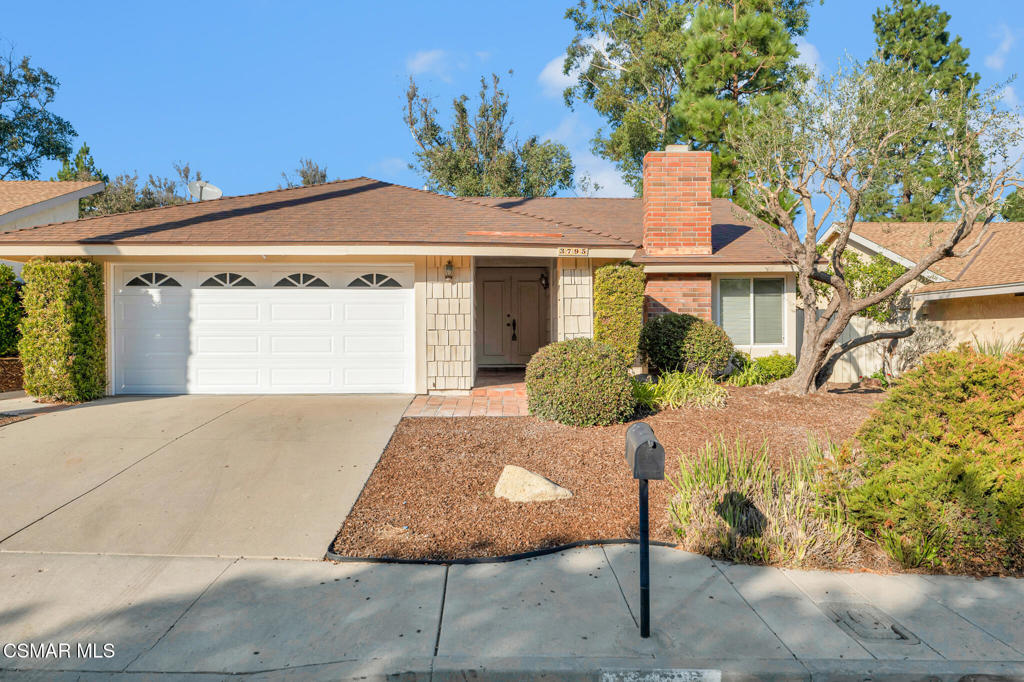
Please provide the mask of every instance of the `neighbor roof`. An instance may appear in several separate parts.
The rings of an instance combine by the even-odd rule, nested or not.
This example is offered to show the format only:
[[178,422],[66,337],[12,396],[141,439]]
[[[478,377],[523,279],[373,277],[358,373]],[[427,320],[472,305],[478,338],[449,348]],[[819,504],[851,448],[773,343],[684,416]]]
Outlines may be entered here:
[[[643,211],[642,198],[574,198],[564,197],[521,198],[473,197],[472,201],[511,210],[516,210],[557,221],[568,221],[604,233],[614,234],[638,247],[642,247]],[[715,198],[712,202],[712,254],[708,256],[684,256],[658,257],[648,256],[641,250],[633,260],[644,263],[702,263],[712,259],[719,264],[782,263],[788,262],[769,241],[773,231],[768,225],[727,199]]]
[[[928,283],[914,290],[914,294],[1010,284],[1024,283],[1024,223],[990,223],[989,233],[975,251],[966,257],[942,259],[928,269],[950,281]],[[950,222],[896,223],[865,223],[854,224],[853,234],[868,240],[910,261],[915,263],[951,232],[955,225]]]
[[490,206],[476,201],[446,196],[363,177],[305,187],[285,189],[14,230],[0,234],[0,245],[19,244],[217,244],[262,243],[383,244],[428,243],[471,245],[538,245],[608,247],[636,246],[626,238],[592,227]]
[[967,258],[963,268],[952,281],[931,283],[917,289],[914,293],[926,293],[931,292],[1015,284],[1024,284],[1024,222],[991,224],[989,233],[976,251]]
[[47,181],[24,180],[20,181],[0,181],[0,216],[37,204],[66,195],[89,189],[94,191],[82,193],[86,195],[101,191],[105,185],[101,182],[91,181]]

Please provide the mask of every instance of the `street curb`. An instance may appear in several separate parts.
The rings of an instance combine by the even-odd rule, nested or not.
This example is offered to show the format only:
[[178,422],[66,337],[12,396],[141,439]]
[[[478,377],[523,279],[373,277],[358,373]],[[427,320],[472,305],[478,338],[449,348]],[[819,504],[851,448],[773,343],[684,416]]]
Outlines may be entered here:
[[[640,542],[635,539],[600,539],[598,540],[584,540],[566,544],[519,553],[492,557],[477,557],[446,559],[413,559],[378,557],[363,557],[339,555],[333,552],[330,545],[323,559],[337,563],[345,563],[350,562],[365,563],[428,565],[466,565],[511,562],[539,557],[581,547],[613,545],[636,545]],[[653,546],[676,548],[675,544],[653,540],[649,543]]]

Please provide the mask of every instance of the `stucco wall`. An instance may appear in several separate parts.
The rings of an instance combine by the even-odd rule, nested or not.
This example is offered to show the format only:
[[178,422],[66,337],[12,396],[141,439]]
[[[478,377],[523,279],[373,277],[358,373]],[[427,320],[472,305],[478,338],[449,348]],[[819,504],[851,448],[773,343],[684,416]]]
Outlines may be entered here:
[[587,258],[559,258],[556,265],[557,301],[556,335],[558,341],[580,337],[591,337],[593,333],[593,280],[592,271],[593,263]]
[[[426,260],[426,369],[427,389],[431,391],[467,391],[472,388],[474,375],[473,340],[473,269],[472,258],[467,256],[458,257],[428,256]],[[454,273],[452,280],[445,279],[445,265],[450,259],[453,263]]]
[[990,341],[998,339],[1008,340],[1020,338],[1024,333],[1024,296],[1004,295],[957,298],[931,301],[925,302],[917,314],[920,319],[922,311],[926,321],[935,323],[949,330],[955,337],[954,343],[973,342],[975,336],[982,341]]

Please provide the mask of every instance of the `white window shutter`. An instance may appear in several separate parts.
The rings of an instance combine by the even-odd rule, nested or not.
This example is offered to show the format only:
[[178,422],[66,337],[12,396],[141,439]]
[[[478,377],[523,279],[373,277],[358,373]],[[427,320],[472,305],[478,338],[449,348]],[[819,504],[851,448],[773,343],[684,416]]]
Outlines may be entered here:
[[753,286],[754,300],[754,343],[761,344],[783,344],[784,279],[755,278]]
[[751,330],[750,279],[719,279],[720,317],[722,327],[735,345],[742,346],[751,344]]

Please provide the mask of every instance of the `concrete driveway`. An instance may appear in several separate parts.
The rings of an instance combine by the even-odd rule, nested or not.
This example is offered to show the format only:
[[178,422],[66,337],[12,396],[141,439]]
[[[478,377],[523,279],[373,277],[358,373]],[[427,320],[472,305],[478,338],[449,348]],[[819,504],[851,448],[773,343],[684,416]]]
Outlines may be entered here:
[[29,419],[0,428],[0,551],[14,551],[319,559],[353,505],[411,398],[407,396],[323,396],[216,396],[130,397],[107,399]]

